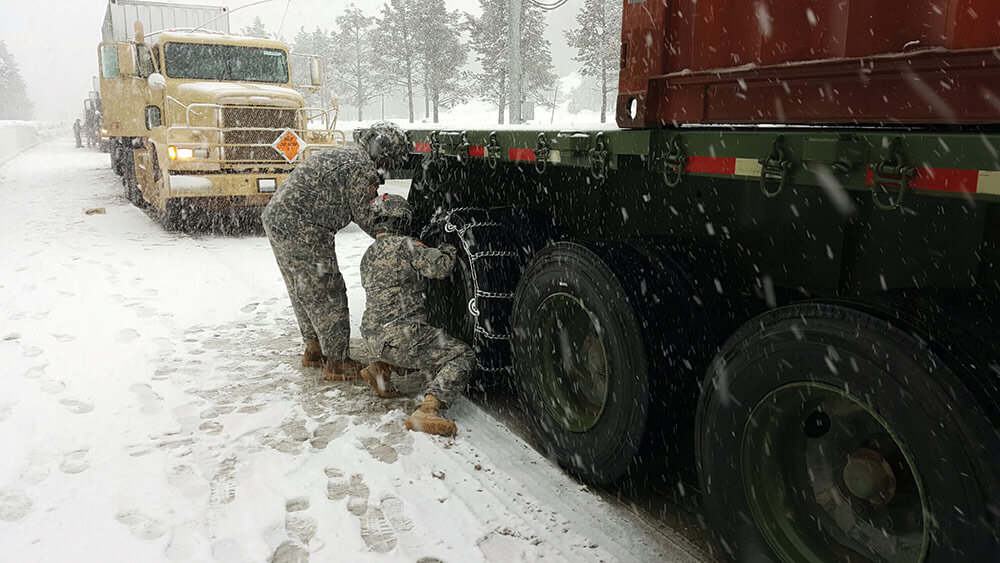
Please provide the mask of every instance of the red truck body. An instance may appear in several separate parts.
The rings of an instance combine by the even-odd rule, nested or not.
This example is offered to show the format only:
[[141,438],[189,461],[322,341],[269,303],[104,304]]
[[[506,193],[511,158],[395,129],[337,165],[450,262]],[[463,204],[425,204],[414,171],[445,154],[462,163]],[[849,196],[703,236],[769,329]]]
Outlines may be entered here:
[[622,128],[649,128],[691,123],[863,124],[979,124],[1000,122],[1000,3],[995,0],[763,0],[755,3],[744,0],[624,0],[621,68],[616,120]]

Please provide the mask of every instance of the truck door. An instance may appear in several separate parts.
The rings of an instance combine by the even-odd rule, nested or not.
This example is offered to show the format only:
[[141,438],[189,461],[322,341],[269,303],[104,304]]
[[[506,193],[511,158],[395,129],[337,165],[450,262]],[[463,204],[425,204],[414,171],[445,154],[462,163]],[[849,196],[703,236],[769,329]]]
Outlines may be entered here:
[[155,71],[153,59],[148,45],[134,42],[103,42],[99,44],[100,84],[104,125],[110,137],[139,137],[146,136],[148,132],[145,122],[145,108],[150,105],[161,105],[154,102],[154,95],[160,98],[160,93],[155,93],[149,88],[147,77]]

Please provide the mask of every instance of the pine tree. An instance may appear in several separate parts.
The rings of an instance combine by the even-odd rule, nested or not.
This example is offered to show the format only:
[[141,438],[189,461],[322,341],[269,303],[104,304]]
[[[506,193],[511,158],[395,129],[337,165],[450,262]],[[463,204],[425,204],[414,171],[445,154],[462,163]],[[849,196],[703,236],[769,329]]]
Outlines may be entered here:
[[599,83],[601,103],[601,123],[606,122],[608,93],[617,89],[616,79],[619,63],[619,52],[621,37],[621,0],[585,0],[583,6],[576,16],[578,27],[564,32],[569,46],[578,50],[574,59],[581,64],[580,73],[585,76],[595,77]]
[[[508,0],[479,0],[482,11],[480,18],[468,17],[468,24],[473,47],[484,70],[475,77],[479,91],[485,92],[484,98],[498,105],[498,123],[503,123],[504,108],[508,102],[508,39]],[[552,67],[550,44],[543,36],[547,26],[542,9],[527,2],[522,2],[521,33],[522,91],[526,100],[533,100],[547,107],[556,78]]]
[[264,23],[259,16],[255,16],[253,22],[248,26],[241,29],[241,34],[245,36],[263,38],[269,38],[270,36],[265,27]]
[[19,67],[8,51],[4,42],[0,40],[0,120],[28,120],[32,118],[33,104],[27,93],[25,83],[21,77]]
[[418,58],[419,54],[415,32],[418,26],[414,0],[391,0],[383,5],[382,17],[377,24],[377,43],[385,47],[378,52],[378,72],[386,86],[403,90],[408,106],[408,116],[411,124],[414,120],[414,90],[419,62]]
[[[333,95],[342,95],[344,89],[338,81],[334,79],[334,70],[340,63],[336,54],[334,33],[318,27],[309,33],[302,28],[297,32],[292,44],[292,82],[308,101],[310,106],[319,107],[327,107]],[[321,75],[323,79],[321,87],[311,87],[310,64],[313,56],[319,58]]]
[[468,80],[468,75],[462,73],[461,68],[466,64],[468,47],[461,41],[462,25],[462,15],[458,12],[449,12],[446,8],[444,0],[415,0],[414,7],[418,15],[416,19],[418,44],[419,62],[422,73],[425,96],[425,114],[429,113],[428,103],[433,109],[433,122],[438,123],[440,108],[452,106],[464,100],[469,93],[463,86],[463,79]]
[[365,16],[352,2],[343,14],[335,18],[339,30],[335,35],[335,45],[338,56],[335,62],[332,78],[340,83],[338,87],[343,89],[350,104],[357,108],[357,121],[363,120],[363,107],[383,89],[382,77],[379,73],[379,55],[376,40],[375,18]]

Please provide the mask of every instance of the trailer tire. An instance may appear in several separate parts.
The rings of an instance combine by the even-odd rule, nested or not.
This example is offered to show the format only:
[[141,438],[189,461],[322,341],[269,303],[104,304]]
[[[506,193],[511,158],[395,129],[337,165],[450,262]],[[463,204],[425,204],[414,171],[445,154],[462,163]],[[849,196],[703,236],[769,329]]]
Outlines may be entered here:
[[543,449],[563,466],[586,481],[600,484],[613,482],[633,467],[642,444],[650,405],[649,378],[641,319],[618,276],[628,276],[628,270],[620,267],[617,275],[605,258],[584,245],[560,241],[543,249],[529,264],[519,284],[513,307],[514,338],[513,347],[515,377],[530,428]]
[[998,538],[1000,484],[994,472],[1000,461],[1000,436],[961,379],[921,339],[885,320],[847,306],[813,303],[778,308],[746,323],[721,348],[703,383],[696,424],[698,468],[706,512],[723,560],[872,560],[903,561],[1000,561]]

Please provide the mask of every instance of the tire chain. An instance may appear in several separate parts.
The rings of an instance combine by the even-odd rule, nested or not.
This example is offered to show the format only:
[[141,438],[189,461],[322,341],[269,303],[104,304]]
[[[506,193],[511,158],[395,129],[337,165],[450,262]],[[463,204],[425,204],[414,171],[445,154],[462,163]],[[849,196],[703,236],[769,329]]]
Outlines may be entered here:
[[[425,237],[432,225],[443,224],[445,232],[456,234],[469,261],[469,268],[474,294],[468,305],[469,312],[473,315],[475,320],[474,337],[475,341],[511,341],[513,336],[510,332],[498,333],[492,332],[485,327],[478,306],[478,299],[497,299],[513,301],[514,293],[512,289],[508,291],[491,291],[483,286],[488,284],[487,280],[480,280],[474,265],[477,261],[501,258],[517,258],[520,254],[515,250],[488,250],[474,253],[466,234],[478,228],[490,228],[505,227],[503,223],[488,220],[482,221],[472,218],[459,223],[453,222],[453,218],[463,214],[472,214],[489,215],[489,209],[474,207],[463,207],[449,210],[445,213],[434,218],[421,230],[421,238]],[[506,365],[498,367],[484,366],[477,356],[477,365],[479,370],[491,372],[505,371],[510,369],[510,358],[507,358]]]

